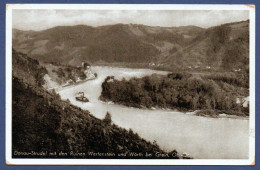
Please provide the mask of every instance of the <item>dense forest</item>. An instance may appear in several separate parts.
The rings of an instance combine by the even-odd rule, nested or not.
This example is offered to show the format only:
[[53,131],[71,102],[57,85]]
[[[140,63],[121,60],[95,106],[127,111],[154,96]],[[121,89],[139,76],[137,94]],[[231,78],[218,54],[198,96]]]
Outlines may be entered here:
[[12,72],[13,76],[22,78],[23,82],[28,83],[35,86],[41,86],[44,84],[44,80],[43,76],[48,73],[47,72],[46,68],[40,65],[38,60],[30,58],[25,54],[18,52],[17,51],[13,49],[12,52]]
[[133,78],[128,81],[124,80],[117,80],[110,76],[106,78],[102,85],[102,91],[100,99],[105,101],[109,101],[133,107],[144,107],[149,108],[153,107],[177,109],[183,111],[206,110],[215,110],[207,112],[210,114],[215,113],[223,113],[242,116],[248,116],[249,112],[248,108],[244,108],[241,104],[236,103],[237,98],[241,96],[248,96],[248,72],[242,73],[231,73],[207,75],[200,76],[187,73],[170,73],[166,76],[153,74],[155,75],[139,78]]
[[[42,79],[43,74],[46,70],[39,65],[35,60],[31,60],[25,55],[13,51],[13,65],[14,69],[12,81],[12,153],[13,158],[19,158],[23,157],[28,158],[111,158],[112,155],[115,158],[157,158],[155,153],[165,154],[171,157],[164,157],[168,159],[189,158],[178,154],[175,150],[169,152],[165,152],[157,145],[155,140],[153,143],[144,140],[130,129],[128,130],[121,128],[113,123],[109,112],[103,120],[98,119],[93,116],[87,111],[73,105],[68,101],[62,101],[59,95],[52,91],[46,91],[41,85]],[[26,64],[28,71],[18,75],[21,64]],[[153,155],[146,157],[146,152]],[[29,70],[32,66],[36,69]]]

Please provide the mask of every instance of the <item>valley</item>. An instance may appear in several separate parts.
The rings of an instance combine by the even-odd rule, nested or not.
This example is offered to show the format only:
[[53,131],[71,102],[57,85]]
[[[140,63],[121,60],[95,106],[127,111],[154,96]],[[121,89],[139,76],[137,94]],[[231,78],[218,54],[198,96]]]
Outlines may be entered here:
[[[46,151],[50,153],[57,151],[77,153],[82,153],[83,158],[92,158],[88,153],[93,153],[95,158],[108,158],[112,154],[116,158],[128,159],[135,158],[149,159],[145,156],[146,151],[152,155],[151,159],[158,159],[157,155],[173,155],[171,159],[248,159],[249,136],[249,20],[237,22],[229,23],[207,28],[201,28],[196,26],[164,27],[133,24],[122,24],[108,25],[96,27],[84,25],[66,26],[59,26],[39,31],[13,29],[12,69],[13,109],[13,153],[28,152],[32,148],[36,153]],[[76,95],[82,94],[87,98],[86,102],[78,101]],[[77,158],[77,154],[61,156],[65,158]],[[50,154],[48,158],[59,158]],[[35,154],[29,158],[38,158]]]

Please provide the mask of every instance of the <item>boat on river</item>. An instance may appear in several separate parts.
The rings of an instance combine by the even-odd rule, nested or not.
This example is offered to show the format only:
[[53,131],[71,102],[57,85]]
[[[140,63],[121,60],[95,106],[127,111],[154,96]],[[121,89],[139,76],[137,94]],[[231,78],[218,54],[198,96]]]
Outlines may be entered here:
[[84,92],[79,92],[78,95],[80,96],[76,96],[75,99],[78,101],[85,102],[89,102],[89,99],[84,96]]

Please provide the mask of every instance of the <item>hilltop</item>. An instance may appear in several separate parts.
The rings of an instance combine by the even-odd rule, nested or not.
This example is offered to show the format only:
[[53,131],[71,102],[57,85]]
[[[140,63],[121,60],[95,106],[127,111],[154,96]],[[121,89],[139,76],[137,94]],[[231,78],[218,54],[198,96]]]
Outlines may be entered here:
[[184,47],[180,50],[178,50],[169,56],[163,59],[162,62],[170,66],[169,62],[170,63],[176,63],[187,66],[192,66],[203,67],[207,66],[212,68],[219,69],[231,70],[238,69],[246,69],[249,63],[249,21],[242,21],[244,22],[229,23],[207,29],[197,35],[188,45]]

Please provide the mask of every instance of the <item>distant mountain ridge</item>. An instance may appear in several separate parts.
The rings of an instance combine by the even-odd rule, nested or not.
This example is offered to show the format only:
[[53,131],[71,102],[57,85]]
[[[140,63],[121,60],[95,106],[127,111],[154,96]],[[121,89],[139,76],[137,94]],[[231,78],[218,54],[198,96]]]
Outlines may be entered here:
[[25,53],[34,58],[47,62],[59,62],[63,64],[78,65],[84,60],[93,64],[117,62],[128,63],[136,63],[159,64],[168,67],[210,66],[216,68],[227,68],[231,67],[238,68],[248,63],[249,53],[249,21],[243,21],[241,22],[230,23],[206,29],[194,26],[170,27],[156,27],[133,24],[119,24],[96,27],[92,27],[84,25],[70,26],[60,26],[41,31],[21,31],[13,28],[13,48],[18,51]]

